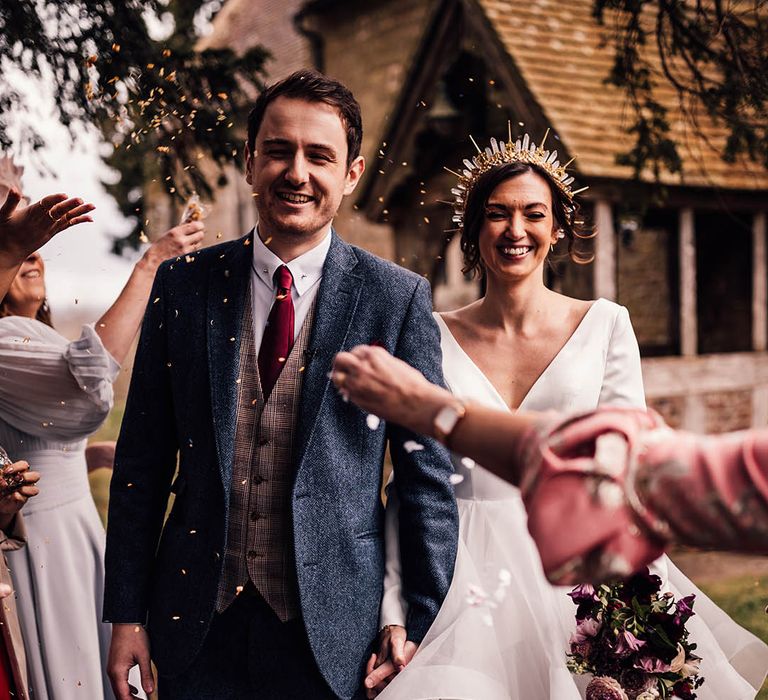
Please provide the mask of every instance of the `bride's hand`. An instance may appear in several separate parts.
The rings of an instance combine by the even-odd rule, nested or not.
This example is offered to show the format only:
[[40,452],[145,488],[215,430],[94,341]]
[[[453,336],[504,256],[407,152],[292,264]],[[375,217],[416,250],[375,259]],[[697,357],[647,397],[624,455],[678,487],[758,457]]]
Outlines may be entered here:
[[420,434],[431,434],[433,418],[439,409],[453,400],[449,392],[429,382],[421,373],[404,362],[394,357],[381,347],[367,346],[357,346],[350,351],[337,354],[333,366],[332,379],[338,390],[357,405],[383,419],[397,423]]
[[388,625],[380,631],[378,653],[372,654],[366,666],[366,676],[364,683],[367,699],[374,698],[389,684],[396,674],[403,670],[413,657],[419,646],[415,643],[407,640],[407,633],[404,627],[397,625]]

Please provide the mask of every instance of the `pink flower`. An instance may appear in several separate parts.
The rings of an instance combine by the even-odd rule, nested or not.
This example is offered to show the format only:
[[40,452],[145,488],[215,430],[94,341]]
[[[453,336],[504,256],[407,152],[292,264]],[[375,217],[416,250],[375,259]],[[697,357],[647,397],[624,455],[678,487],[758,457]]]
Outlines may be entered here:
[[615,679],[605,676],[599,676],[592,679],[587,687],[586,694],[586,700],[628,700],[628,696],[624,691],[619,683]]
[[589,640],[597,635],[601,628],[602,624],[600,621],[593,618],[584,618],[578,622],[575,630],[570,637],[569,642],[571,645],[580,643]]
[[641,669],[649,673],[664,673],[670,670],[670,666],[656,657],[644,656],[634,663],[634,667]]
[[625,657],[639,650],[645,645],[645,641],[640,640],[634,636],[631,632],[624,630],[618,636],[614,647],[614,651],[618,656]]

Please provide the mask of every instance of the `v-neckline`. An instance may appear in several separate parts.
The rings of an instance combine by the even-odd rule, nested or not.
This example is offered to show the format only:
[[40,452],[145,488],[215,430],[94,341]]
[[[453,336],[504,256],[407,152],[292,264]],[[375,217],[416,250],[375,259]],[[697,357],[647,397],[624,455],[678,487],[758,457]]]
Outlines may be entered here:
[[434,314],[439,324],[446,332],[448,336],[459,352],[474,369],[484,382],[499,402],[508,412],[513,413],[523,410],[526,402],[543,378],[547,374],[584,326],[593,309],[602,299],[595,299],[587,310],[577,326],[556,354],[538,376],[526,393],[517,408],[511,407],[503,398],[495,386],[464,349],[455,337],[447,323],[439,313]]

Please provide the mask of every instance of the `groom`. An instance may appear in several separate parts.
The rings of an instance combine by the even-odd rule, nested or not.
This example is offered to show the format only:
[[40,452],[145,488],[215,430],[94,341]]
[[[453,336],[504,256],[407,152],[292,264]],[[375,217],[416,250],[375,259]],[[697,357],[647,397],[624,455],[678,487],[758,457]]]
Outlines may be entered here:
[[[400,542],[409,639],[419,643],[432,622],[449,587],[456,552],[458,523],[447,454],[438,444],[368,416],[338,394],[327,377],[336,352],[375,342],[419,369],[432,381],[441,382],[439,334],[432,317],[429,288],[424,279],[343,242],[331,227],[342,198],[353,192],[364,170],[360,108],[348,88],[313,71],[300,71],[264,90],[249,116],[246,167],[259,215],[258,227],[241,239],[201,251],[193,260],[177,260],[160,268],[145,317],[117,452],[110,498],[104,618],[114,624],[108,671],[119,700],[129,698],[128,669],[138,662],[145,691],[153,688],[150,656],[158,668],[160,700],[351,698],[359,693],[364,662],[376,637],[384,566],[381,489],[383,459],[388,440],[400,501]],[[170,491],[176,496],[163,528]],[[425,448],[404,445],[415,439]]]

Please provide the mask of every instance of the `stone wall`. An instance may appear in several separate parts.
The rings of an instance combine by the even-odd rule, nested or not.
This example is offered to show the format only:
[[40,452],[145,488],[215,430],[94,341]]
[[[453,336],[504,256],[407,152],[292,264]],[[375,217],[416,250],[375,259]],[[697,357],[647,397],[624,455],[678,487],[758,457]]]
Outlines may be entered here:
[[[378,157],[384,136],[429,17],[432,0],[370,0],[364,4],[365,12],[360,12],[361,4],[349,2],[338,3],[328,11],[308,19],[308,23],[322,35],[324,69],[326,73],[344,82],[354,93],[362,108],[364,129],[362,150],[369,172],[380,167]],[[394,237],[392,226],[370,222],[354,207],[355,195],[345,198],[336,220],[339,231],[348,242],[361,246],[380,256],[391,259],[395,258]]]

